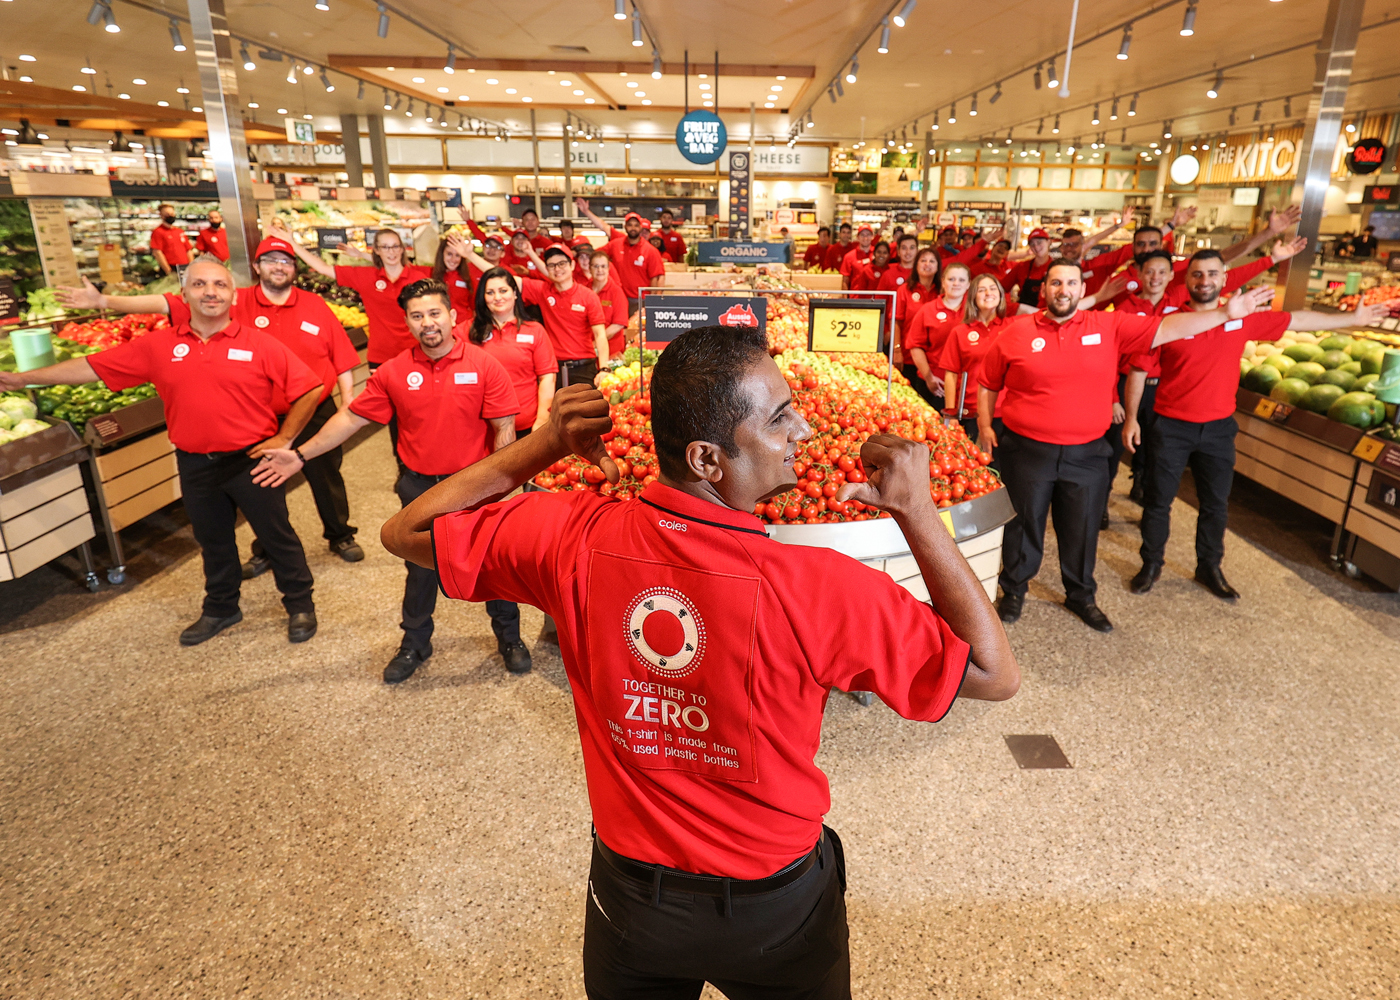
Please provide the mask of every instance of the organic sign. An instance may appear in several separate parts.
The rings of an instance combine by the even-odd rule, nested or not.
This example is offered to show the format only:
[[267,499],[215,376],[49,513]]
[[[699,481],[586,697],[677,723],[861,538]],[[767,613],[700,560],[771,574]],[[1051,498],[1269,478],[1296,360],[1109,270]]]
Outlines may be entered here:
[[788,242],[756,243],[728,240],[701,240],[696,243],[698,264],[719,264],[728,263],[746,265],[788,263],[790,259],[792,244]]
[[727,134],[724,124],[718,116],[709,110],[697,110],[684,115],[678,124],[675,135],[678,149],[688,161],[698,164],[713,164],[724,153],[727,143]]

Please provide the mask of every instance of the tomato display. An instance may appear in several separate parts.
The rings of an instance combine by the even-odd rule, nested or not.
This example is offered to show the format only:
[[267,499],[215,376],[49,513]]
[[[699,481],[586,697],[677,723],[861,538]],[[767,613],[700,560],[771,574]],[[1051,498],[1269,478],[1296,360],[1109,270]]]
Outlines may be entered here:
[[84,345],[105,349],[119,345],[143,335],[153,329],[159,329],[170,325],[168,317],[161,314],[129,314],[117,317],[79,322],[70,322],[55,332],[55,336]]

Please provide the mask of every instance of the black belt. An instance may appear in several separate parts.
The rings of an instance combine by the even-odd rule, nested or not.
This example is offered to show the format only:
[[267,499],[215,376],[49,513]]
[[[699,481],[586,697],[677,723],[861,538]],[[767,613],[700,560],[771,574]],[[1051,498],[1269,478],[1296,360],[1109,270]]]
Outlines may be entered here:
[[1146,385],[1154,386],[1159,384],[1160,378],[1156,377],[1150,377],[1145,380]]
[[620,855],[608,848],[595,833],[594,842],[600,855],[618,873],[653,887],[653,892],[658,894],[661,888],[723,898],[738,896],[754,896],[778,890],[791,884],[803,876],[815,865],[824,862],[824,834],[810,852],[771,876],[759,879],[748,880],[695,874],[659,865],[645,863]]
[[582,367],[589,364],[596,364],[596,358],[582,358],[580,359],[563,359],[559,360],[559,364],[563,367],[568,368],[575,368]]
[[410,474],[419,478],[437,483],[441,482],[451,477],[454,473],[434,475],[420,473],[404,465],[405,471]]

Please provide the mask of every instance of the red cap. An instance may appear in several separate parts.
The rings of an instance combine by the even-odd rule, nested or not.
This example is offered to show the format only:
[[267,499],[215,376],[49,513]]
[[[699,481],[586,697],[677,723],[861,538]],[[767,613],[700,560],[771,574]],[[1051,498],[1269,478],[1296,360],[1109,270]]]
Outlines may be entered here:
[[1049,239],[1050,237],[1047,231],[1042,228],[1036,228],[1027,236],[1028,240],[1040,238]]
[[940,231],[940,235],[948,233],[957,233],[956,227],[950,225],[945,227]]
[[862,225],[857,231],[857,236],[861,233],[871,233],[873,236],[874,232],[873,229],[867,225]]
[[651,224],[650,220],[644,218],[639,221],[641,221],[641,225],[643,229],[649,231],[651,228]]
[[623,217],[624,225],[627,220],[635,218],[644,225],[646,225],[646,221],[639,213],[633,212],[629,212]]
[[521,236],[529,238],[529,233],[523,227],[508,231],[510,235],[513,238],[517,236]]
[[255,261],[267,253],[274,252],[281,252],[287,254],[295,260],[296,256],[295,248],[286,240],[276,237],[265,237],[258,245],[253,257]]
[[575,260],[575,254],[571,248],[564,244],[556,242],[545,248],[540,253],[541,260],[548,261],[551,255],[558,253],[562,253],[570,260]]
[[586,248],[591,251],[593,248],[591,242],[586,236],[578,235],[573,238],[569,243],[570,246],[580,249]]
[[504,234],[497,232],[487,233],[483,240],[483,244],[488,241],[494,241],[503,246],[507,240],[507,238]]

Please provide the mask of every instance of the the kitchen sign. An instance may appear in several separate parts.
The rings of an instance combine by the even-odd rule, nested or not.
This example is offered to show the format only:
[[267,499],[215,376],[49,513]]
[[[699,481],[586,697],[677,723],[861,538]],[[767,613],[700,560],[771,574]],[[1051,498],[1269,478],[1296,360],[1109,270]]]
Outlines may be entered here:
[[675,135],[677,148],[688,161],[698,164],[709,164],[718,160],[725,150],[727,143],[727,132],[721,119],[711,111],[702,109],[690,112],[682,117],[677,126]]

